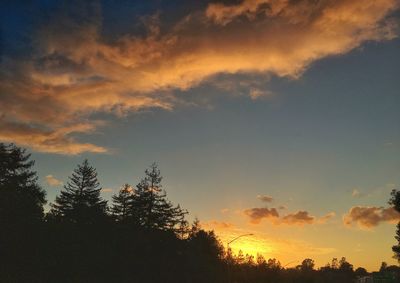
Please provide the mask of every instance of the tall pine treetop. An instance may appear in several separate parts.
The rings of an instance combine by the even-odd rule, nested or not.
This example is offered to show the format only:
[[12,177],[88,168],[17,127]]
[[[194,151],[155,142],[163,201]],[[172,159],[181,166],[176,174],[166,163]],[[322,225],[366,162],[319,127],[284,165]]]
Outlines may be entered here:
[[78,165],[69,179],[68,183],[64,186],[64,190],[56,198],[55,202],[52,206],[51,214],[56,217],[76,223],[93,223],[105,217],[107,201],[104,201],[100,196],[101,189],[97,177],[96,169],[90,165],[87,159],[85,159],[82,164]]
[[174,206],[166,197],[166,191],[161,189],[162,185],[161,184],[162,177],[159,169],[156,163],[153,163],[150,168],[145,170],[145,176],[136,187],[133,202],[134,212],[138,220],[140,225],[146,228],[151,229],[170,230],[168,231],[180,232],[179,228],[185,222],[184,217],[187,212],[178,206]]

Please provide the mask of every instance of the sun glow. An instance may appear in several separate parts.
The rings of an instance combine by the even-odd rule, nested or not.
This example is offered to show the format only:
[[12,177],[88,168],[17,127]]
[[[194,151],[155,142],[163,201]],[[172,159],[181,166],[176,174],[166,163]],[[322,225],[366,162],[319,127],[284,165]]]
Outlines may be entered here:
[[[248,236],[241,238],[230,244],[229,243],[229,248],[231,248],[233,253],[238,254],[240,250],[245,255],[247,254],[255,257],[259,254],[263,256],[268,258],[272,253],[274,249],[273,246],[264,239],[260,238],[255,235],[251,235],[253,236]],[[228,247],[227,244],[226,247]]]

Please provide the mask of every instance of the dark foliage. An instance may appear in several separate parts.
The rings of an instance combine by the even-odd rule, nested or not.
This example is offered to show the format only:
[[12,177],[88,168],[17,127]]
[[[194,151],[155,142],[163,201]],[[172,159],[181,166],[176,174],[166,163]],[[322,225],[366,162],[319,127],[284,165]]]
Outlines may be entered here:
[[162,185],[161,184],[162,176],[160,175],[160,171],[155,163],[153,163],[150,168],[145,170],[145,176],[136,187],[133,194],[133,215],[139,221],[139,225],[148,229],[157,229],[167,231],[177,231],[184,221],[184,217],[187,212],[181,209],[179,205],[175,206],[169,201],[167,200],[165,191],[161,189]]
[[[254,283],[291,282],[308,283],[353,282],[359,276],[370,275],[365,269],[359,268],[354,272],[351,264],[344,257],[340,260],[334,259],[324,267],[316,271],[313,259],[306,258],[295,268],[285,269],[277,259],[266,259],[259,255],[255,258],[240,252],[235,256],[230,249],[225,250],[213,231],[201,230],[200,222],[196,219],[190,228],[185,218],[186,211],[172,204],[166,197],[166,192],[160,188],[162,177],[155,163],[145,172],[145,176],[135,189],[126,183],[112,199],[113,205],[108,209],[107,204],[100,196],[100,188],[96,171],[86,160],[76,169],[62,192],[56,199],[50,212],[43,219],[44,191],[38,186],[36,172],[32,171],[33,162],[25,151],[13,145],[0,144],[0,217],[1,221],[0,246],[0,282],[10,283],[15,282],[44,283],[48,282],[67,283],[91,282],[188,283]],[[383,264],[380,273],[399,280],[399,267]]]
[[46,202],[45,197],[45,193],[37,183],[37,173],[31,170],[34,165],[34,161],[30,160],[30,154],[26,154],[25,150],[17,147],[12,144],[7,145],[0,142],[0,223],[4,228],[4,225],[18,225],[36,222],[41,220],[43,216],[43,206]]
[[88,160],[84,160],[82,164],[77,167],[72,174],[68,183],[64,187],[64,189],[56,199],[49,214],[49,218],[59,221],[64,221],[82,224],[88,224],[97,222],[105,219],[106,215],[106,208],[107,202],[101,199],[98,179],[96,170],[89,164]]
[[[394,209],[400,213],[400,191],[396,190],[392,190],[391,195],[391,199],[389,200],[389,204],[393,206]],[[400,221],[397,225],[396,233],[395,238],[396,239],[398,243],[392,247],[392,249],[394,253],[394,258],[396,258],[400,264]]]

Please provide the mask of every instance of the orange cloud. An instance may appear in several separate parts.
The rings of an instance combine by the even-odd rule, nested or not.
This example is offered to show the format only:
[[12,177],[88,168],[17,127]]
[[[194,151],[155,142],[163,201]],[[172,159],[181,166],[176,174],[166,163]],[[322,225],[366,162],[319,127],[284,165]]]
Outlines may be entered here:
[[[205,11],[196,11],[180,20],[169,30],[161,32],[158,16],[147,17],[144,22],[148,32],[144,37],[127,34],[111,41],[101,37],[101,8],[93,6],[84,23],[78,23],[62,14],[56,14],[52,22],[46,24],[36,33],[34,54],[29,60],[2,56],[2,74],[0,84],[1,97],[0,110],[3,121],[0,126],[0,139],[20,143],[39,151],[67,154],[78,154],[85,151],[107,152],[103,147],[78,141],[71,136],[82,131],[73,127],[71,131],[65,131],[66,127],[86,122],[94,113],[105,112],[120,116],[150,108],[172,109],[181,102],[170,90],[187,90],[201,83],[207,82],[217,74],[249,73],[272,74],[283,77],[299,77],[313,61],[329,56],[346,53],[367,41],[389,40],[397,36],[397,22],[387,17],[393,11],[399,8],[399,2],[395,0],[373,0],[359,1],[347,0],[323,1],[313,4],[308,1],[264,0],[246,0],[236,5],[210,4]],[[268,91],[255,88],[247,93],[254,99],[270,95]],[[22,133],[21,128],[29,129],[28,134]]]
[[52,175],[48,175],[44,178],[46,179],[46,183],[51,186],[59,186],[63,184],[63,182],[59,180]]
[[362,206],[355,206],[350,209],[348,213],[343,216],[343,221],[345,225],[350,226],[356,223],[360,228],[364,228],[369,229],[377,226],[381,223],[386,222],[395,223],[400,221],[400,214],[393,208],[374,207]]
[[67,154],[73,155],[85,152],[103,153],[107,151],[107,149],[90,143],[84,143],[78,142],[73,138],[68,135],[72,133],[80,133],[93,131],[95,127],[94,124],[86,124],[78,123],[71,126],[67,126],[51,129],[44,129],[40,127],[35,127],[25,124],[15,123],[4,121],[0,116],[0,140],[8,142],[14,142],[24,146],[29,146],[35,150],[45,152]]

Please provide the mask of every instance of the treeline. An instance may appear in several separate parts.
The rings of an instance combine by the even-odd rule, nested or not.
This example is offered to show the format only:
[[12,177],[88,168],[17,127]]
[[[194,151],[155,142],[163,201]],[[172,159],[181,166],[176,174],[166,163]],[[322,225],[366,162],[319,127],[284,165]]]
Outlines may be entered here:
[[[37,174],[33,169],[34,163],[26,151],[12,144],[0,144],[0,282],[178,282],[192,282],[196,283],[229,282],[353,282],[357,277],[369,275],[364,268],[355,269],[344,257],[340,260],[334,259],[324,267],[316,270],[312,259],[306,259],[299,265],[294,268],[284,268],[277,259],[264,259],[260,254],[256,258],[240,253],[233,255],[231,249],[225,250],[213,231],[204,231],[197,219],[190,225],[186,218],[187,211],[169,201],[166,193],[161,184],[162,180],[161,174],[156,164],[151,165],[145,172],[143,179],[135,186],[125,184],[113,198],[110,204],[100,197],[101,188],[97,178],[96,169],[86,160],[76,168],[46,214],[43,207],[46,203],[46,192],[39,186]],[[383,265],[381,274],[389,272],[392,276],[398,276],[399,268],[394,266],[388,267]]]

